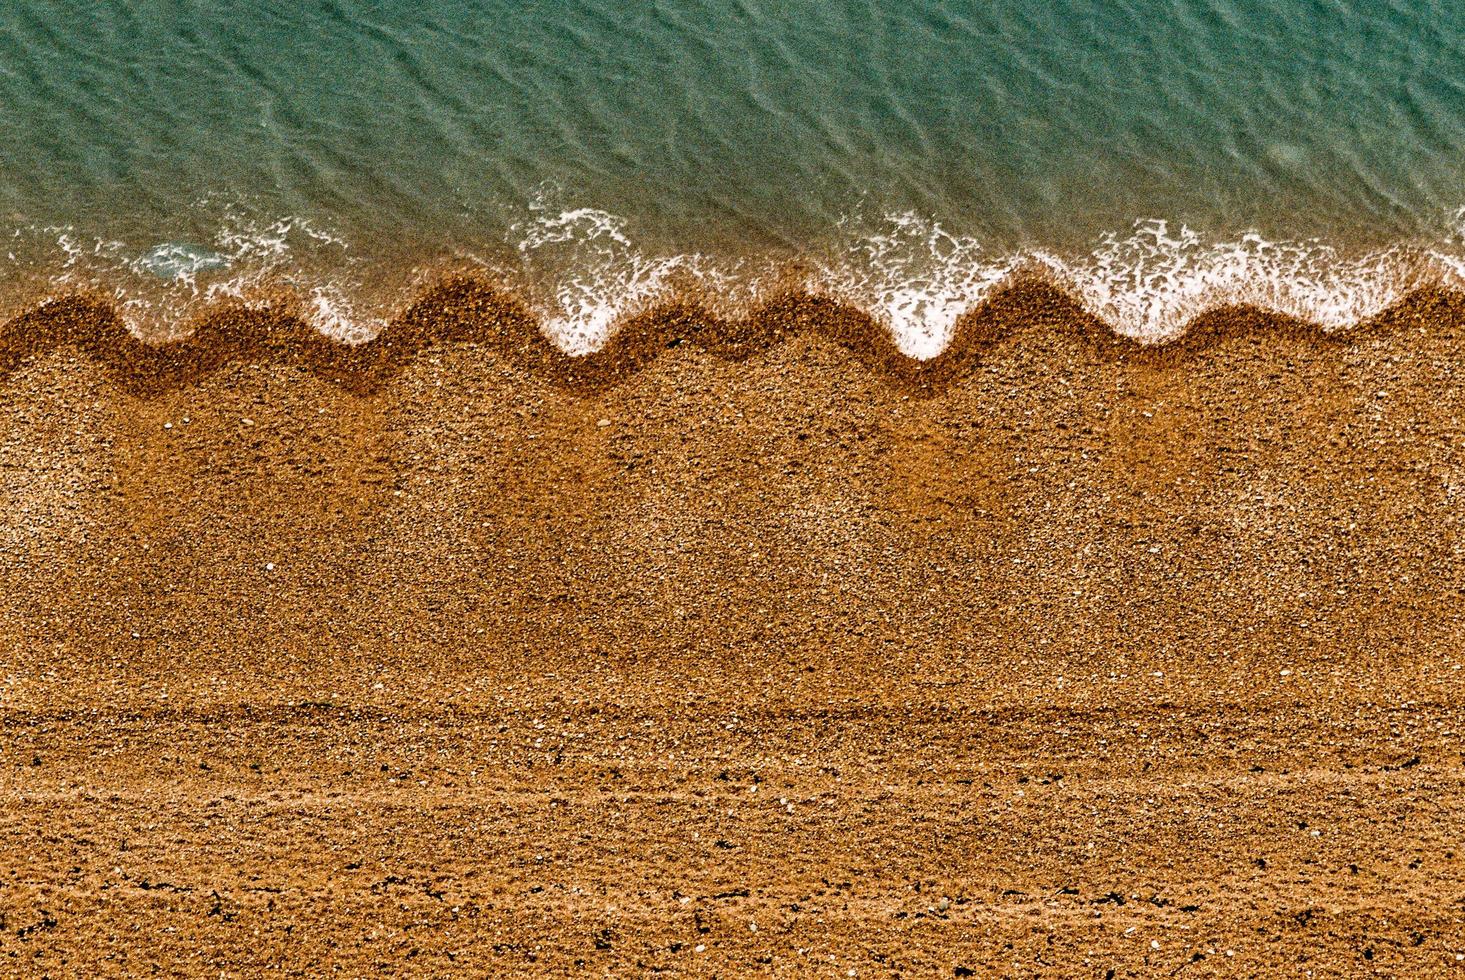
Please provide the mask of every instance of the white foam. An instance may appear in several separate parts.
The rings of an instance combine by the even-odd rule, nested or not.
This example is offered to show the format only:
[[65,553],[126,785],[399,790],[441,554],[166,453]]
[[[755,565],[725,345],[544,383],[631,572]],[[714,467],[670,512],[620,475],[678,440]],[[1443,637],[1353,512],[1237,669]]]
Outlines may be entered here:
[[133,261],[132,265],[136,270],[151,274],[165,281],[193,283],[199,273],[228,267],[228,260],[225,256],[186,242],[165,242],[155,246]]
[[1399,247],[1346,258],[1331,246],[1316,241],[1272,242],[1253,232],[1231,240],[1210,241],[1185,226],[1172,233],[1166,220],[1139,221],[1128,236],[1107,235],[1089,257],[1070,262],[1044,253],[1035,256],[1072,290],[1085,308],[1121,334],[1149,344],[1174,339],[1194,317],[1221,306],[1246,304],[1318,324],[1325,329],[1339,329],[1376,315],[1421,283],[1424,274],[1415,255]]
[[299,300],[305,320],[318,332],[336,342],[355,346],[373,339],[386,327],[386,318],[369,309],[365,280],[358,268],[363,260],[352,253],[345,237],[303,217],[260,218],[232,205],[224,208],[224,220],[214,239],[214,246],[225,256],[230,275],[211,281],[201,293],[206,302],[230,299],[245,302],[283,288]]
[[247,299],[251,292],[268,283],[298,284],[308,294],[310,290],[310,270],[330,269],[334,274],[352,263],[346,239],[321,228],[307,219],[294,216],[264,219],[252,216],[233,207],[226,207],[221,225],[214,237],[214,247],[223,257],[230,274],[209,283],[202,293],[208,301],[226,298]]
[[531,292],[531,302],[540,318],[541,330],[562,352],[579,357],[603,348],[619,322],[669,292],[672,276],[681,271],[692,273],[698,263],[695,255],[651,256],[640,250],[628,235],[624,219],[605,211],[587,207],[557,209],[547,204],[542,194],[531,207],[531,216],[510,230],[528,282],[548,285]]
[[385,318],[364,313],[343,288],[335,283],[314,287],[306,304],[306,317],[311,326],[323,335],[337,342],[353,346],[365,343],[377,336],[386,326]]
[[1439,247],[1429,250],[1427,254],[1427,262],[1442,284],[1451,288],[1465,290],[1465,208],[1460,208],[1451,215],[1448,235]]
[[[1370,318],[1420,286],[1438,283],[1465,290],[1465,212],[1462,208],[1430,246],[1401,246],[1364,253],[1345,253],[1321,241],[1270,241],[1255,233],[1215,239],[1159,219],[1139,222],[1125,232],[1106,235],[1088,253],[998,252],[910,212],[846,220],[834,252],[801,268],[800,284],[866,310],[887,327],[896,346],[911,358],[930,359],[948,347],[960,319],[1024,269],[1048,274],[1090,312],[1120,334],[1148,344],[1173,339],[1196,317],[1219,306],[1245,303],[1338,331]],[[347,344],[364,343],[384,329],[386,304],[399,302],[404,283],[376,282],[368,262],[340,234],[298,217],[262,218],[224,206],[220,228],[194,245],[183,239],[142,248],[111,239],[89,238],[70,226],[27,226],[10,234],[8,278],[22,284],[33,277],[57,290],[85,290],[113,301],[129,331],[148,340],[174,339],[190,327],[198,307],[223,300],[252,304],[289,299],[322,334]],[[771,257],[720,261],[700,253],[660,254],[638,242],[625,218],[591,207],[562,205],[543,192],[510,232],[512,262],[480,265],[520,281],[547,337],[566,354],[583,355],[602,349],[625,318],[689,288],[723,312],[749,308],[765,282],[790,283]]]
[[954,236],[937,223],[911,213],[888,214],[872,229],[860,222],[846,222],[846,228],[853,231],[846,246],[846,254],[821,269],[813,285],[840,300],[853,303],[870,313],[889,330],[897,347],[907,355],[922,361],[936,356],[949,345],[959,318],[984,300],[997,287],[1010,278],[1023,259],[1021,255],[991,256],[976,239]]
[[1465,258],[1460,255],[1438,251],[1432,251],[1429,257],[1431,264],[1437,271],[1442,284],[1458,290],[1465,290]]
[[111,302],[124,326],[136,337],[154,342],[178,339],[190,329],[200,308],[221,301],[274,302],[290,292],[308,311],[308,316],[329,336],[352,344],[375,335],[384,323],[381,318],[357,313],[364,308],[362,258],[350,253],[346,239],[302,217],[260,217],[242,206],[211,200],[198,203],[199,207],[219,215],[216,231],[191,240],[186,237],[144,245],[88,235],[70,225],[26,225],[12,229],[6,254],[10,263],[6,278],[22,286],[32,278],[38,282],[25,295],[79,292]]

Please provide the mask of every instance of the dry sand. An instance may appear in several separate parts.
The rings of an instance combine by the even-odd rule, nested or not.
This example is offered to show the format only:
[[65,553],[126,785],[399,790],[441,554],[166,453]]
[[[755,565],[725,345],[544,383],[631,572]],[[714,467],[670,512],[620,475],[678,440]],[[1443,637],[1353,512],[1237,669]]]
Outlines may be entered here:
[[606,354],[573,362],[552,353],[520,311],[479,284],[449,281],[363,349],[333,348],[280,318],[223,312],[177,349],[141,348],[101,309],[70,300],[5,326],[0,347],[0,973],[9,976],[502,975],[1133,976],[1465,976],[1465,627],[1465,299],[1429,292],[1340,338],[1238,309],[1206,317],[1180,343],[1152,351],[1119,341],[1048,286],[1022,283],[971,319],[949,353],[925,368],[898,359],[867,320],[825,303],[793,297],[740,324],[673,309],[632,324]]

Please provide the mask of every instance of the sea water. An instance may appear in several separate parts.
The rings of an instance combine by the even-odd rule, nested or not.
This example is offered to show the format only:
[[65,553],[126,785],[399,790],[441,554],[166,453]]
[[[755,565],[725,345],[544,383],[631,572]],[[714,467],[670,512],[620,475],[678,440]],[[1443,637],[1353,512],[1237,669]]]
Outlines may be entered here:
[[107,294],[139,334],[177,335],[200,305],[288,294],[319,328],[348,341],[369,339],[435,270],[465,266],[502,280],[538,311],[545,332],[571,354],[602,346],[623,315],[680,289],[745,300],[797,269],[805,286],[866,307],[918,358],[939,353],[959,316],[1021,270],[1051,276],[1123,334],[1163,341],[1211,305],[1247,301],[1339,329],[1377,312],[1423,281],[1459,282],[1465,260],[1465,4],[1428,0],[567,0],[295,0],[14,0],[0,29],[0,231],[0,289],[11,312],[63,291]]

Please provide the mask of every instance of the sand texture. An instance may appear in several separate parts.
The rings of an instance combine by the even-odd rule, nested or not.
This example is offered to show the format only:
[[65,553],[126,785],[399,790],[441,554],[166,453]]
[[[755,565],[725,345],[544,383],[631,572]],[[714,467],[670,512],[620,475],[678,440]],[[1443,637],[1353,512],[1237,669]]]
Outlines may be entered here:
[[736,324],[673,308],[637,320],[605,353],[574,362],[554,353],[513,304],[466,280],[447,283],[364,348],[335,347],[267,314],[222,314],[181,346],[145,349],[87,302],[59,302],[0,330],[0,976],[724,976],[1465,976],[1465,528],[1465,300],[1428,292],[1341,336],[1240,309],[1209,314],[1179,343],[1150,350],[1116,339],[1051,287],[1020,282],[967,322],[952,349],[925,367],[900,359],[860,315],[796,296]]

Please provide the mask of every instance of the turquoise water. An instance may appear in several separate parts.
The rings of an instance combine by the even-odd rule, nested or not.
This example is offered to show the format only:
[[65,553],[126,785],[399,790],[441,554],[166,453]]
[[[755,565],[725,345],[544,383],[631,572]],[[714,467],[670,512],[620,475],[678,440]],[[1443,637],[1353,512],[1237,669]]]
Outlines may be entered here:
[[322,326],[346,337],[367,336],[420,269],[468,262],[509,278],[544,311],[548,328],[571,350],[596,347],[624,309],[689,279],[728,295],[755,289],[778,263],[797,258],[822,286],[871,306],[917,355],[938,349],[953,317],[1021,266],[1043,265],[1123,330],[1160,336],[1200,308],[1226,298],[1260,301],[1337,326],[1389,300],[1410,277],[1457,274],[1465,174],[1465,3],[1340,0],[903,0],[780,0],[300,2],[148,0],[100,3],[16,0],[0,33],[0,218],[11,234],[8,277],[21,290],[110,289],[147,329],[164,330],[197,301],[292,290]]

